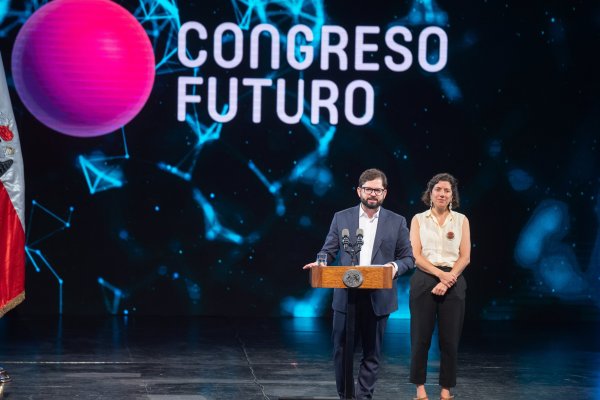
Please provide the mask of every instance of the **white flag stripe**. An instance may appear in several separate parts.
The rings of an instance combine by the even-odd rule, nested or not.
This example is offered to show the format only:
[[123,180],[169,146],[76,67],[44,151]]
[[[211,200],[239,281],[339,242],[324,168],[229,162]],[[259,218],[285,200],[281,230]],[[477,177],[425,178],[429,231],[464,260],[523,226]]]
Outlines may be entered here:
[[24,211],[25,203],[24,170],[19,135],[12,108],[6,78],[2,57],[0,53],[0,124],[3,124],[2,120],[7,120],[10,125],[9,127],[15,136],[9,141],[0,140],[0,162],[10,159],[13,159],[13,164],[0,178],[8,193],[22,225],[25,231],[25,216]]

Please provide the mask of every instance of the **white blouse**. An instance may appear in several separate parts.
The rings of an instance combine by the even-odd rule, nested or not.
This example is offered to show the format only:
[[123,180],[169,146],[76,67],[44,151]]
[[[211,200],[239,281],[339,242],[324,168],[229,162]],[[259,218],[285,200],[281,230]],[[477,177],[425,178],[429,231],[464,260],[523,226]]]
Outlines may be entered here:
[[459,251],[462,235],[462,226],[465,219],[465,215],[454,211],[450,211],[442,226],[439,225],[436,217],[432,214],[431,209],[416,215],[420,229],[419,233],[422,247],[422,253],[425,258],[435,266],[441,266],[452,267],[459,257]]

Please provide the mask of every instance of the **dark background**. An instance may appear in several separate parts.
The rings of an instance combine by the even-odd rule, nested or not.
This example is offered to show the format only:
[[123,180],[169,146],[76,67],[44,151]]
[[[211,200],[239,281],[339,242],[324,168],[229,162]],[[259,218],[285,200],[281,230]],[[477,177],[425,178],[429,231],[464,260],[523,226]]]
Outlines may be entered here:
[[[46,128],[27,111],[12,86],[11,96],[21,139],[26,171],[28,246],[41,250],[49,265],[39,262],[39,274],[28,259],[25,303],[14,312],[21,314],[83,314],[268,315],[326,315],[329,311],[329,293],[311,291],[301,266],[314,258],[325,237],[334,212],[357,204],[355,188],[359,174],[368,167],[382,168],[388,175],[390,189],[384,206],[409,218],[426,207],[418,200],[429,178],[439,172],[450,172],[460,180],[461,211],[470,219],[473,247],[471,264],[465,273],[468,283],[467,317],[487,319],[598,319],[600,272],[598,228],[599,214],[599,108],[597,66],[593,61],[599,44],[600,6],[592,2],[402,1],[304,3],[304,12],[323,9],[323,24],[343,26],[351,34],[356,25],[407,26],[413,33],[413,65],[407,72],[395,73],[383,68],[378,72],[339,71],[335,62],[329,72],[318,69],[318,59],[302,76],[304,80],[327,79],[337,82],[341,93],[350,80],[365,79],[375,87],[375,115],[372,123],[358,128],[345,121],[340,101],[340,121],[326,153],[317,157],[302,177],[296,178],[293,171],[316,150],[318,144],[306,124],[285,125],[276,118],[274,92],[263,92],[263,122],[251,123],[249,90],[240,87],[238,116],[223,126],[219,138],[194,149],[197,138],[188,125],[176,119],[177,77],[194,75],[174,58],[168,66],[158,70],[152,94],[142,112],[124,128],[130,158],[108,159],[123,154],[122,132],[86,139],[66,136]],[[417,33],[430,24],[442,26],[449,38],[448,65],[439,73],[425,73],[416,62]],[[237,22],[232,2],[190,1],[179,5],[180,22],[196,20],[211,28],[224,21]],[[124,186],[91,194],[77,157],[94,157],[100,154],[107,158],[104,167],[121,170]],[[548,278],[548,262],[521,263],[515,248],[524,237],[542,244],[542,254],[563,255],[559,279]],[[272,72],[265,62],[258,71],[248,69],[249,57],[246,53],[241,67],[227,71],[207,62],[198,75],[218,77],[220,86],[230,77],[264,77]],[[563,206],[562,232],[530,233],[546,200]],[[222,226],[242,236],[241,243],[207,237],[206,207],[196,201],[198,190],[212,206]],[[19,24],[3,33],[1,49],[10,82],[10,55]],[[282,4],[266,7],[281,32],[306,19],[281,18]],[[188,182],[158,167],[159,163],[178,164],[192,172]],[[251,159],[269,181],[282,185],[274,197],[248,165]],[[167,26],[152,41],[158,50],[177,32]],[[63,219],[74,206],[69,228],[32,203],[33,199]],[[280,72],[289,85],[296,85],[300,73],[282,68]],[[401,316],[406,316],[407,276],[401,280]],[[200,123],[211,126],[204,101],[198,108]],[[11,2],[12,9],[27,18],[27,2]],[[136,1],[118,2],[139,17],[140,6]],[[295,312],[284,304],[309,304],[309,311]],[[381,51],[373,57],[381,63],[386,50],[380,39]],[[59,284],[51,269],[63,280],[61,307]],[[12,21],[7,14],[0,25],[3,29]],[[278,198],[286,211],[277,213]],[[140,21],[150,31],[153,22]],[[253,14],[251,27],[261,21]],[[223,100],[227,85],[218,94]]]

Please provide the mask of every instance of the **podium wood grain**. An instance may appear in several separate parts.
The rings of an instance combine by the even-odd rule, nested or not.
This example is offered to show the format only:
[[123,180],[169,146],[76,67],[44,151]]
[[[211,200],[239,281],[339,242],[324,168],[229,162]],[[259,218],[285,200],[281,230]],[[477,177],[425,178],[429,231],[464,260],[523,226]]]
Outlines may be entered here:
[[310,275],[311,286],[314,288],[346,288],[342,278],[347,270],[352,269],[360,271],[363,277],[363,282],[358,289],[388,289],[392,288],[392,266],[318,266],[311,268]]

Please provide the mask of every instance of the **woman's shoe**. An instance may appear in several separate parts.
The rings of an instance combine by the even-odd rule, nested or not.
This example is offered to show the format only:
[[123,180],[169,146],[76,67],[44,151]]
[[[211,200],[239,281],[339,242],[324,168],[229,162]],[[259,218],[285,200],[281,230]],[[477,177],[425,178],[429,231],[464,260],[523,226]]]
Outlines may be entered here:
[[441,395],[440,400],[454,400],[454,395],[451,395],[447,397],[442,396]]

